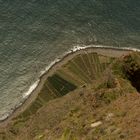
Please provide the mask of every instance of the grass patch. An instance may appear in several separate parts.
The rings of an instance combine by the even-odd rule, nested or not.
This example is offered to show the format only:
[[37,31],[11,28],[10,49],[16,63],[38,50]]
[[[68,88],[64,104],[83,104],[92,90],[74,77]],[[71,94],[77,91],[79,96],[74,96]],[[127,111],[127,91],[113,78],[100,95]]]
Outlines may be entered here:
[[64,95],[71,91],[72,91],[77,88],[76,87],[74,84],[73,84],[65,80],[58,75],[56,74],[55,74],[50,77],[48,77],[48,80],[58,92],[62,95]]

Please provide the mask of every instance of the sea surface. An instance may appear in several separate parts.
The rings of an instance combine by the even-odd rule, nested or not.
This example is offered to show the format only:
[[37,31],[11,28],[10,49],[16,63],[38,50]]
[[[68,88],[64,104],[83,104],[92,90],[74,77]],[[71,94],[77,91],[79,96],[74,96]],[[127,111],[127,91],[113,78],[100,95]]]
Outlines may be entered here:
[[140,0],[0,0],[0,120],[7,118],[14,110],[17,107],[22,103],[24,99],[28,97],[31,92],[39,82],[38,80],[41,74],[47,70],[50,65],[54,63],[54,60],[70,50],[75,46],[84,46],[94,44],[98,45],[98,44],[107,46],[135,48],[140,49]]

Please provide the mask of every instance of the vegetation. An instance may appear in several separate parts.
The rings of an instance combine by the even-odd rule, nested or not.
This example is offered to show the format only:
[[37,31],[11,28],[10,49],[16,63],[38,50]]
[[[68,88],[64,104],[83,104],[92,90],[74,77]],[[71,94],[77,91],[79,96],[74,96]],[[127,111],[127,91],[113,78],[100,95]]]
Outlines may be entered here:
[[[41,91],[38,96],[32,104],[22,113],[11,121],[7,128],[0,130],[0,139],[5,140],[23,140],[27,139],[28,140],[32,139],[39,140],[94,140],[98,139],[99,140],[116,140],[127,140],[131,139],[136,140],[140,129],[138,124],[140,111],[139,106],[139,97],[135,88],[136,87],[140,86],[139,82],[136,82],[138,86],[133,86],[134,83],[129,79],[131,79],[131,75],[135,76],[135,74],[138,76],[135,72],[139,70],[140,65],[138,59],[139,61],[139,53],[134,53],[119,59],[104,56],[93,53],[87,53],[78,55],[64,65],[60,68],[56,70],[53,74],[48,77]],[[101,122],[99,126],[93,127],[99,122]],[[131,128],[128,127],[131,125]]]

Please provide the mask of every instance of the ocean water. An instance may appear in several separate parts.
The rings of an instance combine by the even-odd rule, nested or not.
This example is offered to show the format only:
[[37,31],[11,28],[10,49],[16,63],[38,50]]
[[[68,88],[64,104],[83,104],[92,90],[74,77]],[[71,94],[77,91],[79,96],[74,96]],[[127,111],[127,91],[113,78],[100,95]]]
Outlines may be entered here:
[[23,98],[26,98],[38,83],[38,79],[42,72],[46,70],[56,59],[73,48],[75,46],[84,46],[94,44],[98,44],[117,47],[127,47],[140,49],[140,0],[0,0],[0,120],[6,118],[23,100]]

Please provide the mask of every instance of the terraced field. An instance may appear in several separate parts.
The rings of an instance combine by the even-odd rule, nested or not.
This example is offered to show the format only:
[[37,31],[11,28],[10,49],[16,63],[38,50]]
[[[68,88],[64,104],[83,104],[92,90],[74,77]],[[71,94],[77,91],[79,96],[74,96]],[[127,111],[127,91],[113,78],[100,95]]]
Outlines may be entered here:
[[[19,111],[19,116],[17,113],[4,128],[0,128],[0,139],[5,140],[25,139],[44,140],[67,139],[67,135],[71,139],[81,140],[84,136],[84,140],[97,138],[98,139],[109,140],[107,138],[121,140],[124,138],[124,140],[133,139],[139,139],[139,126],[137,122],[139,122],[139,102],[139,76],[140,69],[139,60],[140,55],[137,53],[131,53],[120,58],[114,57],[107,57],[91,51],[82,51],[66,56],[66,58],[52,67],[41,79],[40,86],[36,90],[31,96],[22,107],[23,110]],[[99,126],[93,127],[93,124],[99,123],[100,122]],[[132,80],[135,76],[135,81]],[[131,129],[129,127],[131,123]]]
[[[16,120],[18,119],[20,123],[21,122],[24,121],[27,119],[50,100],[54,99],[55,98],[60,97],[74,90],[79,87],[84,87],[92,83],[93,84],[95,80],[101,77],[103,72],[105,71],[109,64],[111,64],[114,59],[114,58],[103,56],[98,54],[94,52],[90,53],[86,53],[86,51],[84,54],[80,54],[76,56],[72,59],[68,61],[68,62],[58,69],[56,69],[54,73],[50,76],[47,79],[41,91],[36,99],[27,110],[23,112]],[[16,122],[17,125],[17,120]]]

